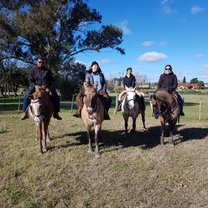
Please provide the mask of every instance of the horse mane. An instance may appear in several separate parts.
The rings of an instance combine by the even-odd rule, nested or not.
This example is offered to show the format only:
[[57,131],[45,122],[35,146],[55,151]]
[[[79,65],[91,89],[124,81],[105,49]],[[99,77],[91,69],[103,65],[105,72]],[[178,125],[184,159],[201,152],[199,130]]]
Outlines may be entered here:
[[164,90],[158,90],[154,93],[157,98],[168,103],[170,106],[172,104],[173,100],[173,98],[171,94]]
[[144,93],[143,92],[139,92],[139,91],[132,87],[129,88],[125,87],[126,89],[121,92],[118,97],[119,102],[120,101],[124,99],[123,98],[126,94],[128,92],[135,92],[137,96],[138,95],[140,97],[142,97],[143,96],[144,98]]

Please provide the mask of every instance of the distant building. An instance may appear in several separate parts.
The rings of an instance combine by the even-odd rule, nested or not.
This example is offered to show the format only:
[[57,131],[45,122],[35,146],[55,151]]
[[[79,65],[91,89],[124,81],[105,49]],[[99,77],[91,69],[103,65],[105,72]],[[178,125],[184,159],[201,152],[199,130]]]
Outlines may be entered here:
[[204,83],[204,88],[207,89],[208,89],[208,83]]
[[178,83],[178,89],[197,89],[198,88],[198,84],[194,83]]

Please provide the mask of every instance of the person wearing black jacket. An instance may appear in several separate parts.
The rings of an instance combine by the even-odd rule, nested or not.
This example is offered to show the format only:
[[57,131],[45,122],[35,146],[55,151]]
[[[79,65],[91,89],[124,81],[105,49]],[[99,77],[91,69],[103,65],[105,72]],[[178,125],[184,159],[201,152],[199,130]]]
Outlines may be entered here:
[[166,64],[164,73],[161,75],[160,76],[157,86],[157,90],[164,90],[170,93],[170,94],[174,94],[175,93],[178,99],[179,103],[181,107],[181,110],[180,115],[184,116],[183,108],[184,102],[180,94],[176,92],[176,91],[178,84],[177,76],[173,73],[171,65],[167,65]]
[[60,102],[59,97],[53,85],[53,78],[51,70],[44,66],[44,60],[41,58],[39,58],[36,63],[36,67],[35,65],[29,72],[28,78],[29,84],[29,88],[27,92],[24,97],[23,105],[22,110],[23,113],[21,117],[21,120],[28,118],[27,111],[28,106],[30,101],[28,95],[34,93],[36,88],[40,87],[40,86],[46,89],[49,89],[51,93],[53,104],[54,102],[54,112],[53,117],[56,119],[61,120],[62,118],[60,117],[58,112],[60,111]]
[[126,72],[127,70],[127,72],[124,78],[123,79],[123,86],[125,90],[125,87],[131,88],[130,87],[134,88],[136,85],[136,79],[134,75],[132,73],[132,68],[130,67],[128,68],[127,68]]
[[[136,84],[136,79],[134,75],[132,73],[132,68],[130,67],[128,67],[126,71],[126,74],[123,79],[123,86],[125,91],[126,87],[128,88],[133,87],[131,88],[135,88]],[[139,104],[141,109],[144,109],[145,107],[145,103],[143,102],[145,102],[143,98],[141,100],[140,96],[136,95],[136,100],[137,100]],[[122,101],[123,100],[119,101],[118,100],[117,111],[121,111],[121,105]]]

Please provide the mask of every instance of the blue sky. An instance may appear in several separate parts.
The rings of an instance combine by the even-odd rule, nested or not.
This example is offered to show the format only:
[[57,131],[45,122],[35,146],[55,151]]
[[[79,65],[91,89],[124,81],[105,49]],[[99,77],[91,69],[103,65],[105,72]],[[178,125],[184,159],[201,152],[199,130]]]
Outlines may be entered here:
[[124,34],[121,47],[125,49],[125,55],[120,55],[117,51],[110,49],[105,49],[100,52],[86,52],[76,56],[76,60],[83,63],[88,67],[92,61],[97,60],[100,64],[101,68],[107,79],[114,77],[118,77],[123,75],[128,67],[132,67],[134,74],[139,74],[145,76],[149,82],[157,82],[161,73],[163,73],[165,64],[171,64],[174,72],[181,81],[185,75],[187,83],[193,78],[198,78],[198,80],[208,83],[208,0],[86,0],[90,8],[96,8],[98,12],[102,15],[102,21],[101,25],[112,24],[122,29]]

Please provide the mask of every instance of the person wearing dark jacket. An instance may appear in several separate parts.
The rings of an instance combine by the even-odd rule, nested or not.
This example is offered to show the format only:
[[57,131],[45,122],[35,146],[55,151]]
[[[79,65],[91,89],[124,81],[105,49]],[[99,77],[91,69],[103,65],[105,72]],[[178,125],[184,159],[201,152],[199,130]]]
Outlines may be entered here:
[[180,115],[184,116],[185,115],[183,111],[183,106],[184,102],[180,94],[176,92],[176,91],[178,84],[177,76],[173,73],[171,65],[167,65],[166,64],[164,73],[161,75],[160,76],[157,87],[157,90],[164,90],[170,93],[170,94],[174,94],[175,93],[178,99],[179,103],[181,107],[181,111]]
[[125,90],[125,87],[131,88],[130,87],[134,88],[136,85],[136,79],[134,75],[132,73],[132,68],[130,67],[125,71],[127,71],[125,77],[123,79],[123,86]]
[[[126,71],[126,74],[123,79],[123,86],[125,91],[126,87],[128,88],[133,87],[131,88],[135,88],[136,84],[136,79],[134,75],[132,73],[132,68],[130,67],[128,67]],[[141,109],[145,108],[145,103],[143,102],[145,102],[143,98],[140,98],[140,96],[136,95],[136,100],[137,100],[139,104]],[[121,107],[122,99],[120,102],[119,100],[117,106],[117,111],[121,111]]]
[[[107,87],[105,78],[103,73],[102,72],[100,67],[99,66],[98,62],[95,61],[91,63],[91,67],[90,68],[86,74],[85,78],[85,82],[87,82],[91,86],[96,83],[98,84],[97,89],[98,93],[100,96],[101,100],[103,103],[105,107],[104,114],[104,119],[106,120],[110,120],[110,118],[108,114],[108,111],[110,107],[111,103],[111,99],[107,92]],[[82,90],[77,96],[77,112],[72,116],[76,117],[81,117],[81,112],[84,102],[83,104],[84,91]]]
[[61,120],[62,118],[60,117],[58,112],[60,111],[60,102],[59,97],[53,85],[53,78],[51,70],[44,66],[44,60],[41,58],[39,58],[36,63],[36,67],[35,65],[29,72],[28,78],[29,84],[29,88],[27,92],[24,97],[23,105],[22,110],[23,113],[21,117],[21,120],[28,118],[27,111],[28,106],[30,101],[28,95],[34,93],[36,88],[40,87],[40,86],[46,89],[49,89],[51,93],[53,104],[54,102],[54,112],[53,117],[56,119]]

